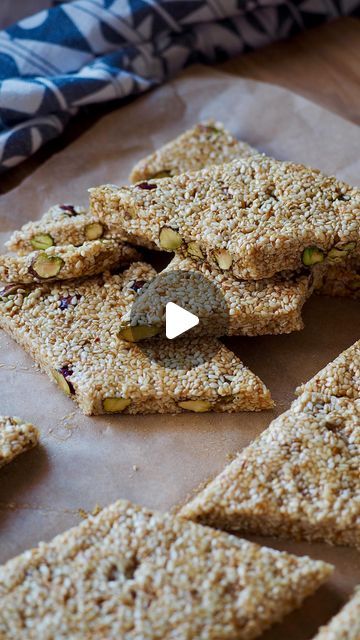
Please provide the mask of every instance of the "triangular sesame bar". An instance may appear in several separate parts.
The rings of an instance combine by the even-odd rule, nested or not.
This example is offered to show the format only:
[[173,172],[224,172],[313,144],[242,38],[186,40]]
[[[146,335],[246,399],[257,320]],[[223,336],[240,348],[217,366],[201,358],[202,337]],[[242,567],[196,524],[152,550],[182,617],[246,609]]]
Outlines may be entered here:
[[155,269],[144,263],[135,263],[121,275],[104,274],[90,279],[43,284],[25,289],[7,291],[0,300],[0,326],[28,351],[44,371],[59,384],[63,391],[77,402],[84,413],[88,415],[124,411],[128,413],[173,413],[183,411],[231,411],[268,409],[273,406],[270,394],[261,380],[248,370],[235,355],[215,339],[203,338],[174,341],[147,341],[141,348],[119,338],[122,317],[134,302],[143,283],[156,275]]
[[39,435],[37,428],[30,423],[24,422],[20,418],[7,416],[0,416],[0,467],[8,463],[20,454],[30,449],[36,445],[38,441]]
[[323,175],[320,171],[290,162],[281,162],[259,154],[251,158],[236,160],[228,164],[209,167],[197,172],[186,173],[173,177],[139,183],[131,187],[118,187],[107,185],[89,190],[91,210],[107,226],[109,233],[121,229],[128,233],[127,238],[156,243],[159,248],[170,251],[186,248],[189,243],[197,243],[205,260],[233,273],[239,279],[254,279],[269,278],[279,272],[331,261],[346,258],[360,246],[360,191],[342,181]]
[[221,164],[229,162],[238,157],[250,157],[259,152],[246,143],[238,140],[231,135],[220,122],[209,121],[197,124],[137,163],[130,174],[130,182],[136,182],[155,178],[157,179],[181,174],[190,171],[195,171],[207,166]]
[[352,598],[330,622],[329,624],[321,628],[319,632],[313,640],[359,640],[360,636],[360,588],[358,588]]
[[348,376],[350,387],[341,384],[344,360],[339,358],[336,365],[339,375],[332,378],[334,385],[329,391],[319,383],[310,385],[292,405],[288,411],[280,416],[217,477],[188,504],[179,511],[182,516],[202,523],[229,530],[315,541],[320,540],[339,545],[360,546],[360,398],[357,385],[360,378]]
[[359,340],[343,352],[333,361],[328,364],[306,383],[302,385],[296,390],[296,394],[300,395],[305,391],[319,393],[326,397],[331,396],[350,398],[356,400],[360,400],[360,340]]
[[325,581],[332,571],[331,565],[263,547],[180,519],[168,514],[160,514],[124,501],[118,501],[94,516],[89,517],[76,527],[10,561],[0,569],[0,635],[8,640],[56,639],[61,640],[69,639],[116,640],[128,638],[147,640],[191,638],[198,640],[251,640],[296,607]]

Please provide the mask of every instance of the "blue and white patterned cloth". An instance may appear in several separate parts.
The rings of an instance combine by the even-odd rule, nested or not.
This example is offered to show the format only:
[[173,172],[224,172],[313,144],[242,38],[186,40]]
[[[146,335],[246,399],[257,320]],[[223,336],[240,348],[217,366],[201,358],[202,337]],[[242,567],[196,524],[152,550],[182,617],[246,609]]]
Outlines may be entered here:
[[85,106],[138,94],[161,83],[184,67],[194,62],[208,63],[225,59],[236,54],[256,48],[290,35],[302,29],[342,15],[350,14],[359,7],[360,0],[75,0],[63,3],[24,19],[0,33],[0,172],[16,165],[32,154],[49,140],[61,134],[70,118]]

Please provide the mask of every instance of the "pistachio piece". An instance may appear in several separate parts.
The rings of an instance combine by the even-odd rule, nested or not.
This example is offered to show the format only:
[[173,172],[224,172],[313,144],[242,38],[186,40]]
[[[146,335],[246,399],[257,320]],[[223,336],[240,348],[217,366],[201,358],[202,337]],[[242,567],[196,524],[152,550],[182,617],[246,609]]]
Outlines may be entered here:
[[159,179],[172,176],[171,175],[171,171],[169,170],[164,170],[160,171],[151,176],[149,179]]
[[38,250],[44,250],[55,244],[53,238],[48,234],[44,234],[40,233],[32,237],[30,241],[33,248],[33,249]]
[[75,391],[74,387],[70,380],[67,379],[71,376],[73,372],[68,366],[69,365],[65,365],[58,369],[53,369],[52,374],[55,381],[63,392],[67,395],[74,395]]
[[313,246],[312,247],[308,247],[303,250],[302,257],[302,261],[305,266],[311,266],[318,263],[323,262],[325,257],[324,251],[317,247]]
[[152,337],[156,335],[160,332],[161,328],[156,326],[138,325],[136,326],[125,326],[121,329],[119,333],[119,337],[129,342],[135,343],[148,338]]
[[345,259],[349,253],[351,253],[356,247],[356,242],[344,242],[336,245],[328,252],[327,256],[330,261],[337,261]]
[[182,401],[177,403],[180,408],[190,411],[195,412],[207,412],[211,409],[212,405],[209,401],[201,400],[188,400],[186,401]]
[[356,242],[352,241],[350,242],[346,242],[337,244],[336,247],[336,248],[341,250],[344,251],[349,252],[353,251],[356,247]]
[[231,269],[230,268],[232,264],[232,257],[229,252],[225,249],[222,249],[215,252],[215,259],[220,269],[225,270]]
[[175,230],[169,227],[163,227],[160,232],[159,239],[160,245],[162,249],[169,251],[173,251],[179,248],[183,241],[179,233]]
[[29,271],[39,278],[43,279],[47,279],[56,277],[59,273],[64,265],[64,260],[57,256],[50,256],[45,253],[41,253],[36,256],[29,267]]
[[327,257],[329,261],[335,262],[340,261],[346,258],[348,252],[338,248],[334,247],[328,252]]
[[103,408],[105,412],[110,413],[116,413],[124,411],[131,403],[131,400],[129,399],[113,396],[115,397],[108,397],[103,400]]
[[93,222],[85,226],[85,236],[88,241],[99,239],[103,235],[104,231],[103,225],[99,222]]
[[190,242],[187,246],[187,252],[190,256],[194,258],[203,259],[204,257],[199,245],[195,242]]

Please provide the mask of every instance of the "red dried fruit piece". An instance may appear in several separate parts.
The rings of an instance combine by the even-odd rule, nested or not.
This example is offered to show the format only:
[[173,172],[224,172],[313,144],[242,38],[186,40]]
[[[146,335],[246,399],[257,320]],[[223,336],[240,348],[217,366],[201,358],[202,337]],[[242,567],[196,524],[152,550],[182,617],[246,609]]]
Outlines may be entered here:
[[64,297],[60,298],[60,303],[59,308],[62,310],[66,310],[70,305],[74,306],[74,302],[73,304],[72,301],[75,297],[76,303],[75,301],[75,305],[78,301],[78,297],[75,293],[75,295],[71,295]]
[[145,280],[136,280],[130,285],[130,289],[135,290],[133,291],[137,292],[142,289],[146,282]]
[[76,216],[80,214],[75,210],[75,209],[73,205],[63,204],[58,206],[60,207],[60,209],[67,212],[69,216]]
[[147,182],[144,182],[137,184],[136,187],[147,190],[152,190],[157,188],[157,185],[155,184],[151,184]]

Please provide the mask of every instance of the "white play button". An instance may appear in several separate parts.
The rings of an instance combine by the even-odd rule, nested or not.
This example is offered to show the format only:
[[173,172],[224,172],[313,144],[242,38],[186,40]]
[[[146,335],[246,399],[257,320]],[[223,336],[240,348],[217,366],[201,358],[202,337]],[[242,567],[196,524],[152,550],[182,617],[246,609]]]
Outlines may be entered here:
[[189,330],[198,324],[199,324],[199,317],[176,304],[171,302],[166,303],[166,312],[165,316],[166,326],[166,337],[169,339],[173,339]]

